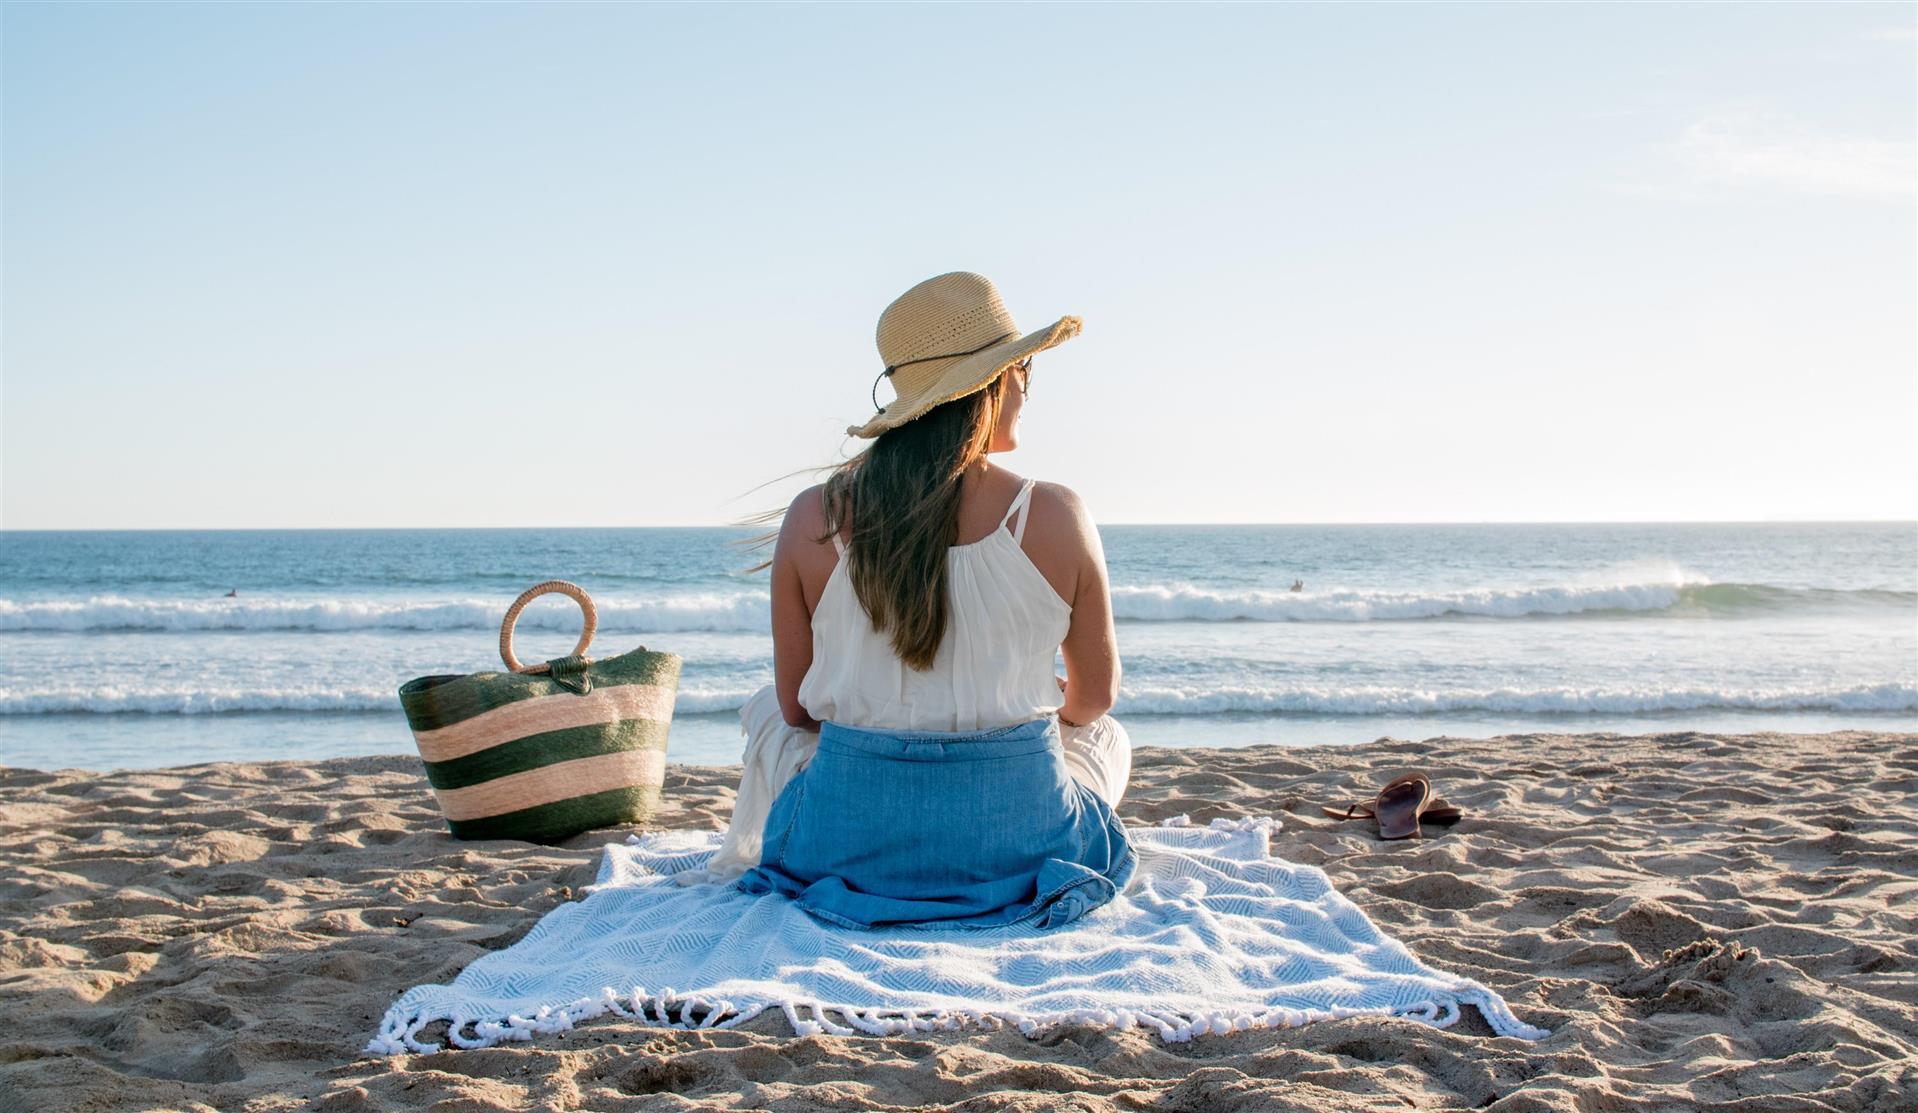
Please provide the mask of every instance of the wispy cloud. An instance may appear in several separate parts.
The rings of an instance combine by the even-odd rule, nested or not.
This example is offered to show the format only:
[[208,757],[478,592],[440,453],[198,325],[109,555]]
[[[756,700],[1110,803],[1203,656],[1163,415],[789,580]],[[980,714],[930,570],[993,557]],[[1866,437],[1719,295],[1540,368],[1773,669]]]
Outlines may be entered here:
[[1878,28],[1866,32],[1867,37],[1875,40],[1890,41],[1909,41],[1918,40],[1918,25],[1907,25]]
[[1918,153],[1912,142],[1820,132],[1788,119],[1743,111],[1714,114],[1690,124],[1672,141],[1658,145],[1662,169],[1652,180],[1615,184],[1620,192],[1680,200],[1704,200],[1752,190],[1777,190],[1814,195],[1881,200],[1911,198],[1918,190]]

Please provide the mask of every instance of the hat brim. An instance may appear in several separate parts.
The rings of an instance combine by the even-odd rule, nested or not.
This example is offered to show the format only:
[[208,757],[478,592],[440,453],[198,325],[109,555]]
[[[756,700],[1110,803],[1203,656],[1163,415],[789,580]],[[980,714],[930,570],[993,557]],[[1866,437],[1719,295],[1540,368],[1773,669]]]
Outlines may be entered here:
[[1079,334],[1083,323],[1078,316],[1064,316],[1051,325],[994,347],[962,357],[940,374],[931,387],[911,401],[898,400],[862,425],[847,426],[848,435],[864,438],[872,438],[918,417],[936,406],[958,399],[983,388],[1010,365],[1034,353],[1054,347]]

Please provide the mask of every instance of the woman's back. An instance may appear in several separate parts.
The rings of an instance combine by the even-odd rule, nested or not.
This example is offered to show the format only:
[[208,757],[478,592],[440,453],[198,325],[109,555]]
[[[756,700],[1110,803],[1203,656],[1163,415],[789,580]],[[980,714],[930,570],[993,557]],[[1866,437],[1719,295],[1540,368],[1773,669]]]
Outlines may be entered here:
[[1055,657],[1072,624],[1073,608],[1023,549],[1035,480],[1024,479],[993,532],[979,540],[947,549],[948,622],[931,670],[915,670],[898,657],[887,633],[875,630],[847,575],[845,538],[833,536],[836,558],[811,615],[813,659],[799,687],[798,700],[814,719],[858,726],[903,730],[970,731],[1010,725],[1052,715],[1065,700],[1054,678]]
[[[680,874],[680,884],[739,877],[760,860],[769,807],[811,762],[830,723],[849,730],[953,732],[1014,730],[1045,733],[1062,745],[1065,771],[1109,810],[1123,795],[1130,768],[1130,742],[1119,722],[1106,713],[1118,672],[1103,555],[1085,510],[1071,489],[1002,475],[1008,482],[990,493],[979,489],[961,510],[962,536],[978,532],[996,514],[998,524],[978,540],[947,548],[952,609],[932,670],[917,673],[899,659],[886,635],[875,632],[847,577],[843,534],[831,544],[811,542],[825,531],[819,488],[798,495],[790,509],[785,537],[789,578],[774,597],[774,640],[803,662],[793,707],[769,683],[752,694],[739,713],[746,743],[738,798],[725,841],[705,870]],[[1048,718],[1071,701],[1054,680],[1054,659],[1063,649],[1069,676],[1093,689],[1082,726]],[[1082,793],[1062,799],[1074,830],[1095,816]],[[1036,817],[1028,814],[1011,829],[1026,832]],[[806,715],[817,721],[804,727],[794,717]]]

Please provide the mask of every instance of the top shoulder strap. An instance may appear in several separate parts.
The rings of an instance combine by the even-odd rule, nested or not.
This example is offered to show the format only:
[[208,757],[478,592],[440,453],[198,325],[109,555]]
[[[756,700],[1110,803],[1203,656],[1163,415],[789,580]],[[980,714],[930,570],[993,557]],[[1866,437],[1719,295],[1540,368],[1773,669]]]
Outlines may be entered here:
[[837,553],[843,558],[846,554],[847,546],[839,531],[835,530],[832,534],[832,541]]
[[[1021,508],[1028,506],[1029,496],[1037,480],[1029,478],[1023,482],[1020,490],[1012,501],[1001,525],[1008,525]],[[1022,541],[1023,531],[1030,516],[1029,512],[1021,515],[1018,524],[1012,532],[1016,543]]]

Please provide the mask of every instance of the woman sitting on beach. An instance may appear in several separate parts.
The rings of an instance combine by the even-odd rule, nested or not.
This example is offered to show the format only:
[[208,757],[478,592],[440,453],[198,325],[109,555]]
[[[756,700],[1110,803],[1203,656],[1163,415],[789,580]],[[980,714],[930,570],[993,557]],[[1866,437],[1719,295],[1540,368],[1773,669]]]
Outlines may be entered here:
[[[775,678],[743,706],[744,769],[729,829],[705,876],[791,896],[818,918],[848,926],[1063,924],[1110,900],[1134,868],[1133,852],[1114,811],[1130,772],[1130,739],[1108,712],[1116,697],[1120,671],[1100,538],[1075,494],[1063,486],[1021,478],[986,459],[1015,448],[1034,354],[1078,334],[1076,316],[1022,337],[989,280],[959,271],[922,282],[891,304],[878,321],[878,346],[897,398],[850,433],[875,443],[765,521],[783,516],[770,566]],[[1053,658],[1062,650],[1067,677],[1056,677]]]

